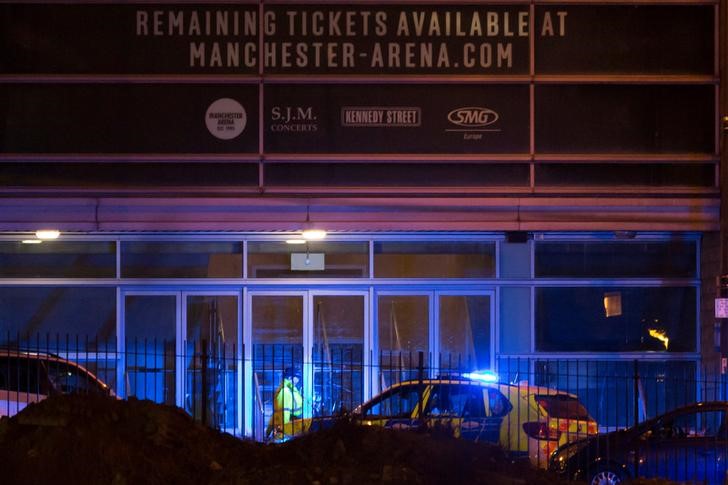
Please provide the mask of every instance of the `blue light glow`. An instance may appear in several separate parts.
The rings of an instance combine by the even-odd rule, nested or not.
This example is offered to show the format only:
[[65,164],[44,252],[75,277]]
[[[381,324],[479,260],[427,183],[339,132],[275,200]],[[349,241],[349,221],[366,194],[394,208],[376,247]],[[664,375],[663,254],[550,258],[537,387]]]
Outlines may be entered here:
[[463,377],[467,379],[493,383],[499,381],[499,377],[495,372],[487,370],[482,370],[480,371],[475,371],[471,373],[464,373]]

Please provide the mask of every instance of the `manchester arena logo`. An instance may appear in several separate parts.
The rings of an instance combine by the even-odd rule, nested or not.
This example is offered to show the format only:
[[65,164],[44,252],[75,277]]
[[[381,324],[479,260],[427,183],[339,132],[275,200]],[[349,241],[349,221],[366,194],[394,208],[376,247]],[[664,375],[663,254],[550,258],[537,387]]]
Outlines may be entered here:
[[207,128],[212,135],[219,139],[226,140],[234,139],[242,133],[246,126],[247,122],[247,117],[246,112],[242,105],[236,100],[229,98],[222,98],[213,102],[208,108],[205,117],[205,121]]

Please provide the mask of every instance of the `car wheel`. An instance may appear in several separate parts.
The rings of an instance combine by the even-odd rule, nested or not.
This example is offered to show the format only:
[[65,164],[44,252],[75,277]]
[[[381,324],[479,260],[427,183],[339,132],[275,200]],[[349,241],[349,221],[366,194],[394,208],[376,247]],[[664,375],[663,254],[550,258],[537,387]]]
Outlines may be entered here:
[[622,473],[613,467],[606,467],[596,470],[591,476],[590,485],[618,485],[626,483],[626,481]]

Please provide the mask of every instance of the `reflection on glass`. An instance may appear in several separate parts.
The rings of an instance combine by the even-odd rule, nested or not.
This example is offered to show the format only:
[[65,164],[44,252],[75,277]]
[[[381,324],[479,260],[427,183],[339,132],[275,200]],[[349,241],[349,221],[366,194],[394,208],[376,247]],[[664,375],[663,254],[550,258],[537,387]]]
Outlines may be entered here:
[[439,367],[443,369],[455,369],[465,371],[490,368],[490,297],[483,295],[452,296],[448,295],[439,297],[439,322],[440,344]]
[[378,301],[378,336],[381,389],[386,388],[397,382],[418,377],[419,352],[423,352],[423,365],[429,368],[429,297],[424,295],[381,295]]
[[172,295],[126,295],[125,306],[126,367],[124,377],[127,395],[175,406],[175,361],[176,297]]
[[445,242],[375,242],[374,247],[374,276],[378,278],[485,278],[495,276],[495,242],[457,242],[447,241]]
[[122,277],[143,278],[238,278],[242,277],[242,260],[243,246],[241,242],[208,241],[184,242],[148,242],[126,241],[121,244],[121,269]]
[[273,414],[273,407],[276,391],[282,382],[284,371],[291,368],[302,372],[303,356],[303,297],[282,295],[253,295],[252,300],[253,376],[253,390],[255,398],[254,411],[255,436],[262,439]]
[[[632,426],[635,422],[635,409],[639,421],[662,414],[675,408],[696,402],[696,363],[689,361],[619,361],[574,359],[536,360],[499,358],[499,373],[504,380],[529,380],[534,384],[575,394],[603,429],[612,430]],[[638,376],[637,385],[634,376]]]
[[220,429],[235,429],[237,425],[236,419],[238,406],[237,399],[237,297],[222,295],[195,295],[187,297],[186,305],[187,315],[186,321],[185,364],[186,370],[184,404],[186,410],[197,420]]
[[692,352],[696,349],[696,287],[544,287],[536,289],[535,325],[536,349],[542,351],[594,351],[598,352],[633,351]]
[[[3,287],[0,291],[0,344],[10,343],[28,348],[38,348],[55,353],[93,351],[99,353],[116,352],[116,289],[108,287],[71,287],[67,286],[47,287],[26,287]],[[103,378],[114,378],[110,375]]]
[[58,278],[112,278],[116,276],[116,242],[62,241],[45,241],[41,244],[23,244],[19,241],[2,241],[0,245],[0,277],[6,278],[21,277],[33,278],[37,277]]
[[313,300],[314,308],[314,320],[313,324],[314,336],[313,346],[315,414],[331,415],[345,409],[350,410],[362,402],[363,394],[363,375],[362,371],[364,327],[364,296],[315,296]]
[[[300,245],[295,245],[272,241],[250,241],[248,245],[248,256],[247,261],[249,278],[315,278],[319,277],[332,278],[363,278],[369,276],[369,246],[367,242],[345,242],[315,241]],[[324,253],[325,265],[323,269],[314,271],[298,270],[292,270],[291,257],[293,253],[307,253]]]

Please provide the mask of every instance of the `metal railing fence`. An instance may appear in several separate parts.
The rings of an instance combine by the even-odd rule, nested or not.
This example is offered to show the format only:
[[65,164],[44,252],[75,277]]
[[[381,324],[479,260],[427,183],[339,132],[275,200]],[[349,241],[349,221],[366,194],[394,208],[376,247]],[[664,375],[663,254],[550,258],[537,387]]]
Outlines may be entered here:
[[[361,343],[340,343],[316,347],[307,359],[302,345],[253,344],[247,361],[245,347],[199,341],[132,339],[122,342],[72,335],[44,335],[24,336],[7,334],[0,337],[0,415],[12,415],[54,393],[90,392],[148,400],[185,409],[195,420],[222,431],[259,440],[285,440],[297,434],[327,426],[333,418],[352,411],[372,396],[380,396],[364,410],[379,425],[398,428],[449,427],[455,434],[468,439],[498,443],[514,455],[527,456],[534,465],[545,467],[556,449],[579,439],[633,427],[679,407],[701,402],[726,400],[728,382],[720,369],[703,366],[693,360],[585,359],[497,358],[495,373],[473,376],[492,382],[486,390],[477,386],[480,402],[473,398],[474,387],[463,380],[463,374],[475,371],[471,361],[455,355],[433,355],[422,352],[394,352],[366,353]],[[721,483],[727,454],[726,418],[727,404],[721,414],[697,415],[681,425],[684,436],[672,436],[672,448],[656,450],[663,445],[647,439],[620,469],[622,473]],[[276,420],[276,398],[286,375],[299,374],[300,403],[286,404],[296,409]],[[573,478],[582,472],[573,462],[560,471]],[[615,462],[625,458],[604,455]],[[614,452],[594,449],[591,454]]]

